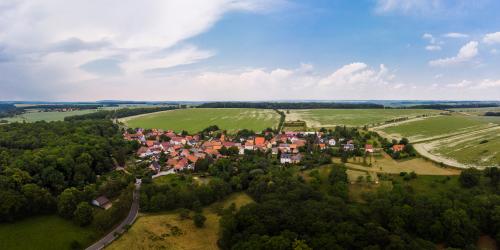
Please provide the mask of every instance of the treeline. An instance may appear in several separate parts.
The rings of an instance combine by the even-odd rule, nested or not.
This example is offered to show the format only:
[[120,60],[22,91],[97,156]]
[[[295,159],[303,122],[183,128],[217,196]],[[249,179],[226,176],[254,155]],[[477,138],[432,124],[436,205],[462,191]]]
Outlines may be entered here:
[[308,102],[212,102],[210,103],[205,103],[197,107],[202,108],[246,108],[269,109],[380,109],[385,107],[379,104],[367,103],[348,103]]
[[0,118],[9,117],[19,114],[23,113],[25,111],[22,109],[18,108],[13,104],[0,104]]
[[98,104],[54,104],[52,105],[40,105],[26,106],[25,109],[35,109],[50,110],[69,109],[87,110],[92,109],[96,109],[104,107],[104,105]]
[[[77,201],[84,201],[89,202],[95,194],[100,194],[109,188],[100,189],[94,184],[99,181],[97,177],[105,174],[114,168],[115,163],[123,165],[129,153],[133,152],[134,145],[123,140],[119,128],[110,121],[102,120],[98,121],[14,123],[0,126],[0,221],[11,221],[28,216],[59,211],[59,214],[66,218],[72,217],[72,213],[78,204]],[[70,203],[69,209],[61,209],[61,195],[69,189],[80,199],[68,199]]]
[[[462,186],[455,187],[446,191],[418,192],[402,181],[393,180],[393,189],[380,189],[376,192],[365,195],[365,204],[349,202],[346,169],[338,165],[334,165],[327,179],[312,175],[313,180],[308,182],[289,171],[276,171],[261,175],[250,182],[248,192],[257,202],[243,207],[238,211],[226,208],[220,221],[221,235],[219,246],[223,249],[436,249],[436,244],[442,244],[449,249],[476,249],[475,245],[480,235],[490,235],[500,241],[500,197],[498,193],[498,169],[484,172],[474,170],[461,176],[459,182]],[[443,177],[442,185],[452,185],[449,177]],[[480,178],[485,178],[484,185],[480,186]],[[320,183],[312,186],[309,182]]]
[[465,104],[432,104],[416,105],[408,107],[406,108],[421,109],[431,109],[446,110],[450,109],[469,108],[480,108],[495,107],[499,107],[499,103],[469,103]]
[[487,112],[483,115],[486,116],[500,116],[500,112],[494,112],[490,111],[488,112]]
[[151,113],[162,111],[178,109],[178,106],[168,106],[166,107],[140,108],[126,108],[114,110],[110,110],[100,111],[88,114],[80,115],[65,117],[65,121],[91,120],[106,119],[112,119],[121,118],[125,117]]

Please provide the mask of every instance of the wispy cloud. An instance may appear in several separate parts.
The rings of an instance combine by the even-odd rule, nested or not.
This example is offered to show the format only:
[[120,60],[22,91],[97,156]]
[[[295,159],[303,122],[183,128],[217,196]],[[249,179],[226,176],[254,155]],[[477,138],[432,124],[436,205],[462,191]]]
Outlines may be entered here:
[[496,32],[494,33],[490,33],[485,35],[483,39],[483,42],[487,44],[493,44],[500,43],[500,32]]
[[461,48],[456,56],[442,59],[434,60],[429,62],[429,65],[434,66],[438,66],[443,67],[448,66],[455,65],[469,61],[477,56],[479,52],[478,51],[478,47],[479,43],[476,41],[471,41],[465,45]]
[[443,34],[443,37],[450,38],[468,38],[469,36],[469,35],[462,33],[453,32],[449,33]]

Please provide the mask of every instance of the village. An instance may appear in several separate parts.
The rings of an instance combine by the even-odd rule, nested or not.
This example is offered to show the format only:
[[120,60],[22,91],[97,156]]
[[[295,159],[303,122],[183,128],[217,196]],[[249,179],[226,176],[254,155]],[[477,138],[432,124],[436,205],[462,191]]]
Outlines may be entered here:
[[[321,132],[294,132],[288,131],[275,135],[270,132],[266,132],[262,135],[256,135],[241,137],[230,136],[225,134],[221,134],[202,139],[200,134],[190,135],[157,129],[148,130],[140,129],[136,129],[134,133],[125,132],[124,137],[126,140],[139,142],[141,145],[136,154],[140,161],[149,159],[151,163],[149,167],[155,174],[166,173],[173,173],[188,170],[195,170],[196,161],[210,157],[215,160],[222,158],[227,157],[225,152],[230,152],[241,155],[248,151],[255,151],[268,152],[277,158],[281,164],[297,164],[301,162],[303,154],[299,149],[307,144],[306,136],[311,136],[315,137],[314,144],[319,150],[323,150],[337,146],[344,151],[354,151],[357,147],[352,140],[347,140],[344,138],[333,138]],[[365,153],[374,153],[374,148],[372,144],[361,145],[361,150]],[[160,157],[166,157],[164,164],[160,164]]]

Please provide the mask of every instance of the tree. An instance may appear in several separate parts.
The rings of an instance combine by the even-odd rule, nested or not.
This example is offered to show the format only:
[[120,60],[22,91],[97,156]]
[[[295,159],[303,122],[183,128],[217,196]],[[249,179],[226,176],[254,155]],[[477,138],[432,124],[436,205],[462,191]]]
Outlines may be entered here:
[[466,188],[470,188],[478,185],[480,181],[481,173],[480,171],[474,168],[470,168],[463,170],[460,175],[459,180],[462,186]]
[[74,188],[68,188],[63,191],[58,198],[58,201],[57,206],[59,215],[60,215],[64,218],[72,218],[76,209],[78,204],[83,201],[82,198],[82,192],[77,189],[73,187]]
[[80,202],[77,206],[73,216],[73,219],[77,225],[82,226],[90,225],[93,219],[93,209],[89,203],[87,202]]
[[196,213],[193,217],[193,221],[196,227],[200,228],[203,227],[206,220],[206,217],[201,213]]

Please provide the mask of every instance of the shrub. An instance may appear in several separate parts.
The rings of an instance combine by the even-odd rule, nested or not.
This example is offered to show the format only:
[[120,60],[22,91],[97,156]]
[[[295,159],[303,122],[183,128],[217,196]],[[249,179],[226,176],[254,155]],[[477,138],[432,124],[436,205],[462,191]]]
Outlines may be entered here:
[[196,213],[193,218],[193,221],[196,227],[200,228],[203,227],[206,220],[206,218],[203,214],[199,213]]

